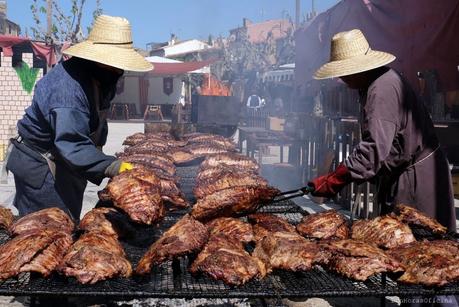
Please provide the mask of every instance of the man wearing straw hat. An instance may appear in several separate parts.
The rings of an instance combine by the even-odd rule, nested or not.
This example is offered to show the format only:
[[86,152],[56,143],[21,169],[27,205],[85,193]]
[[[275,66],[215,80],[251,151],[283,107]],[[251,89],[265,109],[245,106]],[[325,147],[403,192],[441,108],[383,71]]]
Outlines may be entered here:
[[439,145],[430,116],[408,83],[395,71],[385,66],[395,60],[395,56],[389,53],[372,50],[361,31],[356,29],[336,34],[331,41],[331,60],[318,69],[314,75],[314,79],[339,78],[350,87],[360,91],[362,139],[349,156],[331,173],[311,180],[308,184],[314,188],[313,196],[332,197],[350,182],[375,181],[378,189],[378,200],[383,214],[391,210],[391,204],[404,203],[413,206],[439,221],[451,231],[456,231],[456,221],[451,176],[447,159]]
[[56,66],[37,83],[31,107],[25,109],[25,114],[17,124],[19,136],[12,141],[13,145],[6,167],[14,174],[16,193],[14,204],[22,215],[52,206],[58,206],[70,214],[75,219],[79,219],[82,207],[83,194],[88,180],[99,185],[104,177],[112,177],[133,166],[105,154],[100,149],[105,143],[107,135],[107,124],[105,114],[115,93],[117,82],[125,70],[143,72],[150,71],[154,67],[132,48],[131,26],[126,19],[102,15],[97,18],[87,40],[73,46],[63,52],[72,58]]

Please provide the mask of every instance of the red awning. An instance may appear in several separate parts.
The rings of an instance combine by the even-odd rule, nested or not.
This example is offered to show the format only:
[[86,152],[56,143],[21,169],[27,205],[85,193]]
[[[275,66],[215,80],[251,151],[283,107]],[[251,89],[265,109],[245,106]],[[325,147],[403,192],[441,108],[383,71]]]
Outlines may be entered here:
[[12,46],[26,42],[30,42],[32,48],[35,55],[43,59],[50,65],[54,65],[56,62],[56,58],[54,48],[54,46],[49,46],[41,42],[32,41],[28,38],[21,37],[17,36],[7,35],[0,35],[0,46],[2,49],[4,56],[10,57],[13,55]]
[[204,61],[189,62],[177,63],[158,63],[152,62],[154,69],[150,72],[148,74],[157,76],[172,75],[182,74],[196,70],[204,67],[216,61],[216,59],[211,59]]

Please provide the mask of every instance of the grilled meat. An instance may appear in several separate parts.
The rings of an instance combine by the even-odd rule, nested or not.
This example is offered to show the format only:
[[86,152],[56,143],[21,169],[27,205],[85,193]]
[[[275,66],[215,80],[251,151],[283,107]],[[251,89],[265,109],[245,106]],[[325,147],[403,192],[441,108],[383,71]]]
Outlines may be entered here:
[[222,164],[215,167],[205,168],[200,168],[200,169],[196,177],[196,185],[200,185],[205,182],[216,180],[222,177],[236,173],[243,175],[250,176],[258,176],[258,172],[251,169],[247,169],[237,165],[227,166]]
[[268,273],[275,269],[283,269],[293,271],[306,271],[311,269],[313,265],[327,262],[330,254],[317,243],[306,239],[296,233],[286,232],[273,232],[256,242],[256,247],[252,255],[260,259],[265,265]]
[[381,248],[390,249],[395,248],[401,245],[416,241],[411,230],[408,225],[401,223],[398,219],[385,215],[387,216],[382,216],[369,220],[360,220],[355,222],[352,227],[352,239],[363,241],[367,243],[376,245]]
[[122,145],[133,146],[146,140],[146,136],[144,133],[138,132],[140,133],[136,133],[127,137],[122,144]]
[[302,235],[308,238],[319,239],[345,239],[349,237],[349,229],[346,218],[335,210],[328,210],[323,212],[304,216],[301,222],[296,227],[297,231]]
[[117,276],[127,277],[131,276],[132,270],[131,264],[126,258],[125,252],[115,236],[108,235],[96,232],[89,232],[84,234],[72,245],[62,261],[61,270],[66,276],[74,276],[79,282],[84,284],[88,283],[93,284],[99,281],[111,278]]
[[203,169],[218,166],[222,164],[227,166],[231,166],[236,165],[247,169],[251,169],[255,171],[259,171],[259,166],[255,160],[251,158],[243,156],[239,154],[235,153],[222,153],[220,154],[216,154],[208,157],[202,162],[201,167]]
[[354,280],[364,281],[374,274],[385,272],[403,272],[403,267],[400,263],[380,249],[373,245],[361,241],[349,239],[343,240],[334,240],[322,245],[332,254],[326,267]]
[[175,164],[179,164],[188,163],[200,157],[192,153],[186,148],[181,148],[179,149],[175,149],[170,151],[170,154]]
[[110,235],[117,237],[123,235],[123,228],[118,226],[126,223],[121,222],[124,220],[124,215],[119,212],[113,208],[102,207],[100,208],[95,208],[86,213],[81,221],[80,220],[79,229],[84,231],[89,232],[93,231]]
[[160,193],[160,182],[158,178],[150,172],[146,172],[140,169],[134,169],[122,173],[114,177],[108,184],[106,188],[114,204],[114,206],[126,212],[133,221],[149,225],[164,217],[164,208]]
[[4,208],[5,207],[0,207],[0,228],[4,229],[9,230],[11,226],[13,223],[14,217],[10,209]]
[[158,169],[163,171],[169,175],[174,177],[176,170],[176,168],[174,164],[170,162],[152,155],[140,154],[133,154],[122,157],[123,161],[133,163],[144,165],[149,168],[155,170],[153,169]]
[[211,236],[208,242],[190,267],[190,271],[195,274],[198,272],[203,272],[217,280],[223,280],[226,284],[239,286],[245,283],[251,279],[257,276],[263,277],[266,273],[264,265],[260,260],[255,257],[250,256],[250,254],[245,251],[243,246],[239,240],[222,234],[217,234]]
[[178,188],[176,183],[171,180],[160,179],[161,194],[161,198],[175,209],[179,209],[188,208],[189,204],[185,198],[185,196],[182,191]]
[[403,264],[405,268],[405,272],[398,280],[405,283],[414,284],[422,284],[428,286],[442,286],[448,283],[459,280],[459,243],[453,241],[441,240],[429,241],[413,242],[389,251],[390,255]]
[[10,232],[11,232],[13,236],[22,234],[22,233],[34,230],[39,230],[48,229],[65,232],[71,234],[75,227],[75,225],[71,218],[63,211],[57,207],[53,207],[40,210],[22,217],[12,224]]
[[395,206],[393,213],[398,216],[401,221],[410,225],[415,225],[429,230],[437,234],[445,234],[448,229],[439,223],[434,219],[430,217],[418,210],[410,206],[402,204],[399,204]]
[[0,247],[0,279],[6,279],[21,273],[19,272],[34,271],[39,272],[46,276],[50,274],[56,267],[58,263],[62,258],[68,247],[72,243],[71,238],[68,233],[47,229],[36,229],[30,231],[21,233]]
[[139,262],[135,272],[138,274],[146,274],[150,272],[152,267],[161,263],[189,253],[198,252],[207,241],[209,236],[207,227],[189,215],[185,215],[173,226],[168,230],[152,245]]
[[233,174],[228,174],[219,178],[215,178],[214,180],[210,180],[206,182],[202,182],[193,189],[193,192],[196,198],[200,199],[224,189],[243,186],[267,186],[268,182],[260,176],[253,175],[251,176],[247,176],[246,173],[231,173]]
[[246,186],[244,187],[235,187],[222,190],[198,200],[194,206],[191,213],[194,218],[202,221],[206,221],[218,217],[223,217],[238,216],[253,212],[264,203],[268,202],[280,192],[276,189],[269,186]]
[[138,152],[140,150],[149,150],[153,149],[157,151],[167,151],[170,147],[166,141],[155,139],[147,139],[137,144],[136,145],[125,148],[125,153],[129,153],[129,154]]
[[254,240],[253,230],[251,225],[240,220],[235,218],[227,217],[218,218],[207,223],[206,226],[208,227],[211,236],[214,235],[223,234],[229,237],[236,239],[240,242],[248,243]]
[[255,213],[248,216],[248,221],[253,224],[254,224],[253,228],[255,239],[255,241],[259,241],[271,233],[278,232],[286,232],[295,234],[296,232],[295,227],[291,224],[285,219],[277,216],[273,214],[263,213]]
[[214,144],[202,143],[197,143],[195,144],[190,144],[190,145],[186,147],[194,156],[199,157],[203,157],[216,154],[225,153],[229,152],[229,150],[224,147],[215,146]]
[[[140,161],[139,164],[143,164],[146,168],[151,163],[147,163],[151,160],[155,160],[159,162],[157,163],[163,163],[169,165],[173,165],[174,161],[171,156],[167,153],[162,152],[148,151],[143,152],[141,149],[139,152],[133,153],[119,153],[118,152],[117,157],[123,160],[133,156]],[[152,165],[156,168],[158,166]],[[143,162],[143,161],[147,161],[148,162]],[[134,160],[133,163],[135,163]]]

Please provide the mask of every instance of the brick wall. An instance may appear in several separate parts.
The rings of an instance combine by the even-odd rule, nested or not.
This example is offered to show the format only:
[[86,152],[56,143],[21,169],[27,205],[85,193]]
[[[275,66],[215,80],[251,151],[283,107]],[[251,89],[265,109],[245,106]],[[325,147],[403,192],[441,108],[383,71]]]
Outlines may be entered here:
[[[23,90],[21,82],[16,72],[12,66],[12,57],[5,57],[1,51],[0,56],[0,161],[4,161],[4,156],[9,139],[17,134],[17,130],[16,126],[17,122],[23,115],[25,109],[31,104],[33,93],[29,94]],[[22,53],[22,59],[29,67],[33,67],[33,53]],[[43,69],[40,69],[37,79],[37,82],[43,75]]]

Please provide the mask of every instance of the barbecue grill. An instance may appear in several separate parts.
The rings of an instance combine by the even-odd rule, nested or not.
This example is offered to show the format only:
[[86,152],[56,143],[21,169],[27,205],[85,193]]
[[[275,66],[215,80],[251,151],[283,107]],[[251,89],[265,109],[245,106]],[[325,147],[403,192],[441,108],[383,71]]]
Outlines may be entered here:
[[[307,297],[351,297],[417,296],[426,296],[459,294],[459,283],[455,283],[439,288],[428,288],[421,286],[404,285],[397,282],[388,275],[384,274],[378,274],[363,282],[354,281],[317,267],[307,272],[274,271],[262,280],[252,280],[240,287],[231,287],[220,281],[216,281],[203,275],[193,276],[187,271],[193,257],[183,257],[173,261],[169,261],[154,267],[150,275],[142,277],[135,276],[129,279],[119,278],[102,281],[94,285],[82,285],[73,278],[68,278],[55,274],[47,278],[28,273],[23,273],[16,277],[0,282],[0,295],[31,296],[101,296],[122,299],[147,297],[166,298],[284,298]],[[159,227],[143,227],[141,237],[148,240],[141,240],[122,242],[129,259],[135,267],[151,243],[157,239],[179,219],[188,210],[181,210],[167,215]],[[305,212],[290,200],[266,205],[259,209],[260,212],[273,213],[283,217],[293,224],[299,223]],[[177,173],[181,180],[181,187],[187,194],[187,198],[192,198],[190,194],[198,166],[178,167]],[[427,231],[415,231],[417,237],[434,238]],[[9,237],[3,231],[0,235],[0,242],[5,242]]]

